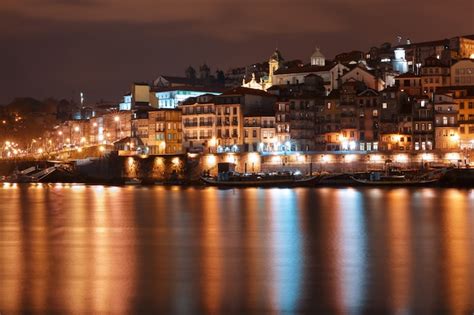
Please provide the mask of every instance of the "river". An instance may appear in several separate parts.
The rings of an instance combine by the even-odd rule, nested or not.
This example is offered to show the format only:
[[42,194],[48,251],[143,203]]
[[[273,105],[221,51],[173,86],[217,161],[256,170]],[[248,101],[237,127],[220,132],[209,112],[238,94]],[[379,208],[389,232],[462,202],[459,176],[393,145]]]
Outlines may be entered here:
[[417,188],[363,188],[233,189],[162,187],[126,187],[48,184],[3,184],[0,188],[0,313],[4,315],[29,313],[48,314],[387,314],[470,314],[474,311],[474,190]]

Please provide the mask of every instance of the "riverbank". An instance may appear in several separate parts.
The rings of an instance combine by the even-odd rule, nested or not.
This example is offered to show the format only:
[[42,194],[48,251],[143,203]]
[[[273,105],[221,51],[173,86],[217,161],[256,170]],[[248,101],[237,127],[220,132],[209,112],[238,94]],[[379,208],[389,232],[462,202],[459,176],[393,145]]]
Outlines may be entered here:
[[406,173],[426,172],[432,169],[441,168],[450,168],[443,177],[436,185],[444,187],[474,187],[474,170],[470,168],[463,168],[461,163],[451,163],[447,161],[437,160],[428,162],[424,160],[418,160],[419,156],[415,155],[409,159],[389,155],[375,154],[370,155],[360,154],[343,155],[339,154],[325,155],[314,154],[262,155],[255,153],[191,154],[167,156],[123,156],[115,151],[100,157],[91,157],[64,161],[58,160],[0,160],[0,176],[10,175],[15,171],[22,170],[33,166],[39,169],[58,165],[58,170],[42,180],[44,182],[76,182],[88,184],[123,185],[127,183],[132,184],[151,185],[172,185],[199,186],[203,184],[199,177],[204,173],[217,176],[217,165],[223,162],[235,164],[235,171],[243,173],[296,172],[308,175],[326,175],[316,184],[326,186],[357,186],[361,184],[351,180],[351,176],[372,171],[381,171],[390,166],[398,169]]

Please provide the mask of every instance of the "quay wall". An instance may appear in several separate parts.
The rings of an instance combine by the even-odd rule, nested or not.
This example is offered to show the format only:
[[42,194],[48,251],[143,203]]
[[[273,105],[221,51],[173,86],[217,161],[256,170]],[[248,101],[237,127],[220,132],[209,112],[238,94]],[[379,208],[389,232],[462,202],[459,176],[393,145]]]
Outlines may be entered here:
[[[347,172],[348,173],[372,170],[383,170],[389,162],[391,166],[406,169],[418,169],[422,167],[463,167],[467,164],[474,162],[474,155],[464,152],[435,152],[414,154],[410,153],[356,152],[314,152],[308,153],[296,152],[277,154],[260,154],[256,152],[245,153],[191,154],[156,156],[134,155],[121,155],[120,152],[111,152],[94,157],[79,157],[73,160],[78,181],[95,182],[111,182],[134,178],[139,178],[147,182],[154,182],[174,180],[195,181],[204,173],[216,176],[218,163],[223,162],[235,163],[235,171],[240,172],[254,173],[258,172],[299,171],[303,174],[326,172],[333,173]],[[21,170],[33,165],[46,165],[46,160],[0,160],[0,175],[10,175],[15,168]]]

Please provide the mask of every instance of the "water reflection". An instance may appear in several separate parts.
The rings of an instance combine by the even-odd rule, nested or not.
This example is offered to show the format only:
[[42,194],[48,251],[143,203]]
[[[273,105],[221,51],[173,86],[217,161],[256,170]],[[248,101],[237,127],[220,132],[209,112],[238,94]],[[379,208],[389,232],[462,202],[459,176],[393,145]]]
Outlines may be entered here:
[[203,314],[322,314],[439,313],[466,314],[474,310],[474,231],[474,191],[447,189],[252,189],[236,190],[90,186],[78,185],[8,185],[0,187],[0,313],[54,313],[75,314],[98,313],[128,314],[132,313]]

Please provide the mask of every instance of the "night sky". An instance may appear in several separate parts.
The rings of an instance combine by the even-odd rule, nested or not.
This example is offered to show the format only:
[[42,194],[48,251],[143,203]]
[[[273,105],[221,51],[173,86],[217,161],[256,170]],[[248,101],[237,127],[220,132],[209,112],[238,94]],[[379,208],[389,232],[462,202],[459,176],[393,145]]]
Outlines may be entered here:
[[329,59],[337,53],[357,49],[365,51],[386,41],[396,42],[396,35],[411,38],[412,42],[432,40],[474,33],[474,0],[434,0],[426,1],[404,0],[250,0],[168,0],[0,0],[0,103],[6,103],[18,96],[73,98],[78,99],[79,91],[83,91],[89,101],[104,100],[119,100],[132,81],[150,81],[160,74],[183,75],[185,68],[190,64],[196,67],[206,61],[213,70],[245,65],[267,59],[277,45],[286,59],[299,58],[307,62],[316,44]]

